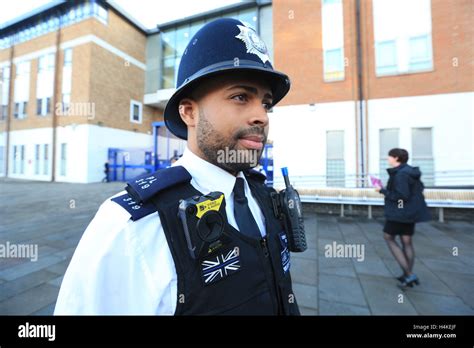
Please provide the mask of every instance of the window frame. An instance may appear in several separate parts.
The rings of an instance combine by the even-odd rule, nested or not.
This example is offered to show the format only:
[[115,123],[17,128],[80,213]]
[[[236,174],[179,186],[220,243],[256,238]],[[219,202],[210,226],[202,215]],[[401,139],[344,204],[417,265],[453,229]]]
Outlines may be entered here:
[[[329,83],[333,82],[344,81],[346,77],[345,70],[346,65],[345,58],[344,36],[345,32],[344,21],[344,4],[342,0],[323,0],[321,3],[321,33],[322,41],[321,45],[322,49],[322,59],[323,81]],[[332,52],[341,55],[337,58],[337,64],[333,64],[336,60],[332,61],[328,58]],[[338,37],[337,41],[333,40],[337,39],[329,34],[334,31],[338,32],[339,30],[343,37]],[[337,21],[333,22],[329,21],[326,15],[333,19],[337,13]],[[336,69],[331,69],[332,65],[338,65]],[[340,6],[340,12],[335,12]],[[339,25],[343,26],[340,28],[337,26]],[[339,43],[335,46],[336,41]]]
[[[133,123],[138,124],[142,124],[143,120],[143,104],[140,102],[135,100],[131,100],[130,103],[130,122]],[[134,107],[137,106],[138,106],[138,120],[135,120],[134,117]]]
[[[375,52],[375,64],[376,76],[383,76],[396,75],[400,74],[399,69],[398,63],[397,48],[397,41],[394,39],[390,40],[387,40],[376,42],[374,46]],[[381,65],[380,60],[381,53],[380,50],[383,46],[388,44],[393,43],[394,52],[393,53],[394,63],[390,65],[386,64],[387,65]]]
[[[405,11],[393,13],[393,9],[382,5],[382,0],[373,0],[372,9],[374,42],[373,47],[373,52],[375,59],[375,76],[379,77],[403,75],[429,72],[434,71],[433,40],[433,25],[432,0],[428,0],[417,3],[425,10],[429,11],[429,17],[423,17],[423,27],[418,26],[414,29],[409,29],[411,25],[406,25],[400,28],[401,24],[401,20],[406,12],[412,10],[405,6],[397,6]],[[379,49],[383,44],[391,41],[395,42],[394,45],[395,65],[379,65],[380,56]],[[421,38],[425,38],[426,42],[426,57],[423,59],[413,59],[412,54],[413,52],[412,41]],[[397,20],[396,22],[386,23],[388,18],[392,18]],[[412,17],[409,22],[414,20]],[[418,17],[416,20],[421,21]],[[384,29],[381,29],[383,25]]]
[[60,171],[59,175],[64,177],[67,176],[67,156],[68,148],[67,143],[61,143],[60,146]]

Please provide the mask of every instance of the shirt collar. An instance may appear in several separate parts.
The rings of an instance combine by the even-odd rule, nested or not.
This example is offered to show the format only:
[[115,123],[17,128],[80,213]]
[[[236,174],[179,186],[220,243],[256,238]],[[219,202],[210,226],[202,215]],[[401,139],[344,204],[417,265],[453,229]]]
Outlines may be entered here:
[[[225,197],[230,197],[236,182],[236,177],[219,167],[203,159],[195,154],[187,146],[181,158],[172,165],[181,165],[192,175],[192,184],[204,194],[214,191],[219,191],[224,193]],[[250,190],[244,174],[241,170],[236,176],[243,178],[245,183],[245,190],[246,196],[250,191]]]

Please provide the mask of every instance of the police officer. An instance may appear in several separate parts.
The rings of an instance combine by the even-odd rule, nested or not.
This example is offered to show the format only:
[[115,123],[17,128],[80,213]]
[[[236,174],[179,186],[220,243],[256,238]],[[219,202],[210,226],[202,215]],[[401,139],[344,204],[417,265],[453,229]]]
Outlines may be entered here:
[[[208,23],[195,34],[185,50],[179,67],[176,91],[169,101],[164,112],[165,123],[173,134],[187,141],[187,147],[182,157],[170,167],[135,179],[128,183],[127,189],[105,201],[84,233],[64,277],[54,314],[167,314],[298,315],[299,311],[292,289],[288,245],[282,222],[274,214],[270,197],[271,189],[264,185],[265,176],[251,169],[257,165],[267,138],[269,122],[267,112],[287,94],[291,85],[287,76],[273,69],[266,47],[255,31],[238,20],[225,18]],[[185,237],[183,222],[177,215],[181,200],[216,191],[223,193],[225,198],[225,218],[222,242],[195,256]]]

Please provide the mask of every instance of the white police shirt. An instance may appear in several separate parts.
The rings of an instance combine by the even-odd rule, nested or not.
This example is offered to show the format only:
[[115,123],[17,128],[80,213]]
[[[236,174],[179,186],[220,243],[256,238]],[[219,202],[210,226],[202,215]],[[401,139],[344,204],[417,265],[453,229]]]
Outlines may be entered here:
[[[133,222],[128,211],[109,199],[127,193],[123,191],[106,200],[101,206],[85,231],[76,249],[63,279],[55,309],[54,315],[91,315],[110,314],[173,315],[176,309],[177,297],[177,276],[174,263],[161,223],[158,213],[153,213]],[[204,194],[214,191],[224,192],[226,200],[226,212],[229,223],[238,230],[233,211],[233,188],[237,177],[202,159],[187,148],[182,156],[174,165],[182,165],[192,176],[191,185]],[[248,203],[263,237],[265,233],[264,216],[251,193],[247,182],[245,180],[245,193],[248,199]],[[237,176],[246,179],[241,171]]]

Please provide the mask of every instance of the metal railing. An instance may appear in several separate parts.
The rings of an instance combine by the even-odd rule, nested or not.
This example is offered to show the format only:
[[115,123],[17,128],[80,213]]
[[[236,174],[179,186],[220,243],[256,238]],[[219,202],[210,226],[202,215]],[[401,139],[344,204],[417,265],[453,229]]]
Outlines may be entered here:
[[[350,205],[367,206],[367,210],[368,218],[372,218],[372,206],[384,206],[384,201],[383,196],[375,191],[373,187],[369,184],[369,175],[379,177],[378,173],[376,174],[354,175],[345,175],[342,179],[343,185],[341,185],[341,178],[335,178],[334,185],[331,185],[331,179],[324,175],[300,176],[290,175],[292,185],[299,191],[302,203],[308,203],[333,204],[340,205],[340,216],[343,217],[346,205]],[[443,183],[440,185],[425,187],[424,194],[428,207],[437,208],[438,212],[438,220],[444,223],[444,208],[461,208],[474,209],[474,171],[442,171],[433,173],[433,178],[435,183]],[[276,177],[274,183],[274,188],[281,189],[285,186],[282,177]],[[423,175],[421,179],[423,182]]]
[[[370,188],[369,176],[381,177],[380,173],[368,173],[360,175],[352,174],[345,174],[344,176],[330,177],[326,175],[307,175],[301,176],[290,174],[290,178],[294,187],[301,188],[321,188],[325,187],[358,188]],[[455,189],[459,188],[464,189],[474,188],[474,170],[454,170],[452,171],[439,171],[431,173],[422,174],[421,181],[434,182],[434,185],[425,185],[426,188],[451,188]],[[274,187],[283,187],[284,183],[281,176],[274,176]]]

